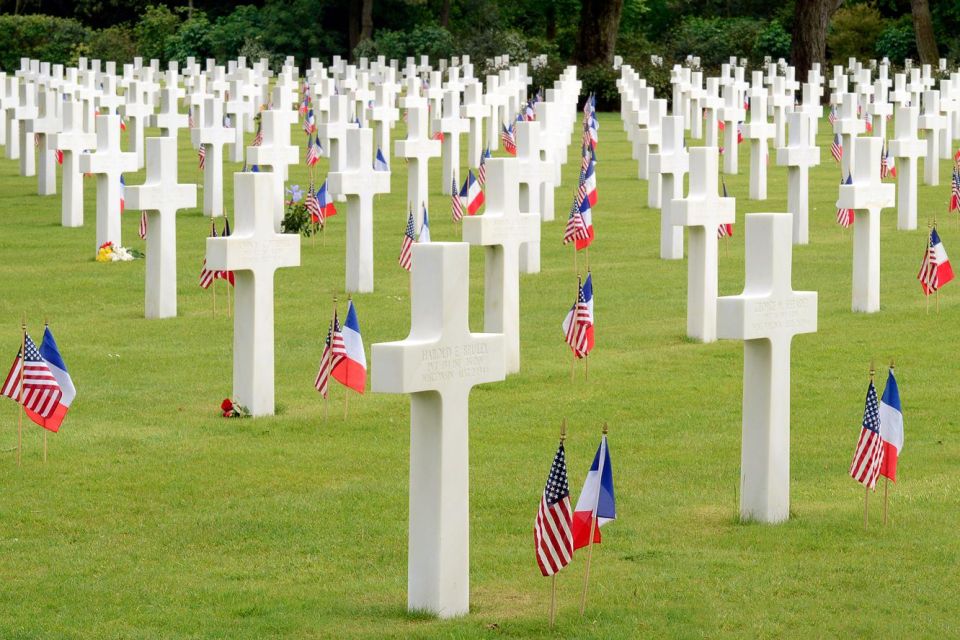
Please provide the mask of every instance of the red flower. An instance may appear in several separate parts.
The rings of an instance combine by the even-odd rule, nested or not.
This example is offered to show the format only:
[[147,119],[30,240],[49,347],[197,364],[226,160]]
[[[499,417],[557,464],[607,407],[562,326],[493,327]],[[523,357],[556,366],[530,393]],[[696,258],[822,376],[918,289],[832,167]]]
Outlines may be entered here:
[[231,417],[233,410],[233,404],[229,398],[223,400],[220,406],[222,413],[223,417]]

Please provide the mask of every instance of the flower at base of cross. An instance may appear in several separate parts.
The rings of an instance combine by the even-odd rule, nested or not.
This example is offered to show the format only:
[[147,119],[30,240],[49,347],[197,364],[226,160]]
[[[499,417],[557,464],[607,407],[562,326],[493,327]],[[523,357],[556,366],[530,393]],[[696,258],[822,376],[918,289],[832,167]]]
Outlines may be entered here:
[[297,203],[301,201],[303,197],[303,193],[300,185],[296,184],[286,189],[286,192],[289,196],[289,198],[285,204],[289,205]]
[[114,245],[113,241],[108,241],[101,245],[98,250],[96,257],[96,262],[107,262],[130,261],[144,257],[143,253],[137,250]]
[[241,418],[250,416],[249,410],[245,407],[236,403],[227,397],[222,402],[220,406],[223,418]]

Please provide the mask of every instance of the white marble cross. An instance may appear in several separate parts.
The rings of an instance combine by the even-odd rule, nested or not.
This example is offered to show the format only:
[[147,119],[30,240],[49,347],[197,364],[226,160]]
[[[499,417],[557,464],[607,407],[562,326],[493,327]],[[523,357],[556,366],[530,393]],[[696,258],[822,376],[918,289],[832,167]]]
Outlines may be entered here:
[[274,279],[277,268],[300,266],[300,234],[277,234],[274,229],[274,201],[283,197],[276,193],[272,177],[265,173],[239,172],[234,174],[235,226],[231,236],[206,239],[206,263],[208,269],[233,271],[235,276],[234,351],[232,400],[248,408],[253,416],[272,415],[275,410],[274,393]]
[[243,99],[242,83],[237,80],[230,80],[229,85],[228,98],[224,103],[224,113],[230,120],[230,127],[233,133],[233,140],[227,147],[229,161],[239,163],[243,161],[244,153],[244,124],[252,115],[252,104]]
[[56,193],[56,160],[55,149],[50,146],[51,137],[60,131],[62,127],[62,117],[58,109],[61,99],[59,94],[50,87],[40,91],[39,110],[37,119],[27,122],[27,131],[35,136],[39,152],[38,159],[38,195],[52,195]]
[[203,202],[203,214],[210,217],[219,217],[224,215],[223,190],[223,162],[224,146],[234,141],[234,130],[223,126],[222,102],[219,98],[209,97],[205,99],[203,122],[198,127],[191,129],[191,139],[194,146],[205,148]]
[[24,81],[19,85],[19,104],[14,110],[13,118],[18,123],[20,155],[20,176],[25,177],[31,177],[35,175],[35,151],[32,137],[30,133],[31,121],[38,117],[39,112],[36,102],[37,88],[35,84]]
[[[337,95],[329,97],[329,110],[328,121],[318,124],[318,135],[327,142],[327,150],[330,163],[330,172],[340,171],[346,162],[346,138],[348,130],[357,128],[357,124],[348,120],[348,97],[343,95]],[[331,188],[331,194],[341,200],[345,199],[343,195],[338,193]]]
[[884,141],[876,137],[856,138],[856,157],[852,172],[852,184],[840,184],[837,207],[856,210],[854,224],[852,310],[856,312],[872,313],[880,310],[880,210],[894,205],[895,187],[891,184],[882,184],[880,176],[880,156]]
[[483,151],[482,144],[484,121],[489,119],[490,113],[490,107],[483,102],[483,86],[478,82],[472,81],[465,84],[464,103],[461,109],[461,115],[469,121],[468,142],[468,167],[478,168],[480,160],[480,155]]
[[[554,202],[553,165],[546,159],[545,144],[541,123],[537,121],[518,122],[515,129],[517,152],[515,168],[520,182],[520,193],[519,198],[520,210],[525,213],[536,212],[543,221],[552,221],[554,217]],[[540,273],[540,241],[524,243],[521,247],[520,267],[521,273]]]
[[150,126],[160,129],[162,135],[177,139],[179,129],[188,128],[189,118],[186,113],[180,113],[178,109],[178,98],[177,87],[168,85],[160,91],[161,103],[159,112],[152,114],[149,120]]
[[923,91],[923,112],[919,119],[919,129],[927,131],[927,152],[924,162],[924,184],[932,186],[939,186],[939,164],[940,156],[939,149],[940,133],[946,126],[946,117],[941,114],[939,104],[939,91]]
[[840,114],[833,126],[834,133],[841,136],[842,145],[841,172],[843,176],[848,176],[854,163],[855,153],[855,148],[853,141],[856,137],[865,132],[865,122],[857,115],[857,95],[850,93],[842,95]]
[[80,172],[97,174],[96,229],[96,244],[95,253],[105,242],[111,242],[116,246],[121,246],[121,213],[120,208],[121,186],[121,177],[123,173],[136,171],[136,158],[134,153],[121,151],[119,116],[112,114],[101,114],[96,116],[96,151],[82,153],[80,157]]
[[51,136],[50,146],[63,154],[63,160],[61,169],[62,181],[62,201],[61,224],[65,227],[82,227],[84,222],[83,199],[83,175],[79,167],[80,152],[96,147],[97,138],[94,133],[88,133],[83,130],[83,107],[79,101],[67,101],[62,106],[63,130]]
[[786,80],[783,76],[775,76],[770,89],[769,100],[769,109],[773,114],[773,124],[775,132],[774,137],[774,147],[782,147],[786,145],[786,135],[787,115],[790,110],[794,108],[793,98],[792,94],[788,92],[785,86]]
[[892,115],[893,111],[892,106],[888,100],[886,86],[883,81],[878,79],[874,84],[874,101],[867,106],[867,111],[872,117],[872,123],[873,135],[885,140],[887,137],[887,118]]
[[898,217],[897,228],[901,230],[913,230],[917,228],[917,197],[918,159],[927,152],[927,141],[917,138],[917,130],[919,107],[900,106],[896,108],[895,137],[888,143],[891,156],[898,160],[896,164],[897,172],[897,203]]
[[761,86],[756,86],[750,93],[750,120],[743,128],[743,136],[750,141],[749,198],[755,200],[765,200],[767,195],[767,167],[769,140],[775,137],[775,126],[767,120],[767,91]]
[[126,187],[126,203],[129,210],[146,210],[148,227],[146,255],[145,308],[145,318],[177,317],[176,214],[178,210],[196,207],[196,185],[191,183],[183,184],[177,182],[178,164],[177,140],[172,137],[151,137],[146,140],[146,152],[147,170],[144,184]]
[[744,356],[740,493],[740,514],[743,519],[778,524],[790,518],[790,350],[793,336],[817,331],[817,293],[812,291],[793,291],[791,281],[792,264],[791,223],[789,214],[773,213],[757,213],[746,216],[745,242],[746,278],[743,294],[718,298],[718,336],[724,339],[744,340]]
[[391,131],[400,117],[399,111],[394,105],[394,97],[390,88],[379,82],[374,91],[375,98],[373,107],[369,108],[369,119],[374,125],[374,138],[377,146],[389,161],[391,153],[390,143]]
[[129,150],[137,155],[138,170],[144,167],[144,135],[148,120],[154,111],[154,105],[142,101],[142,90],[140,81],[131,81],[126,96],[126,101],[120,108],[123,115],[127,121],[127,129],[129,136]]
[[507,117],[507,108],[508,98],[500,91],[499,84],[499,77],[496,75],[487,75],[486,80],[486,92],[483,97],[483,101],[489,111],[490,117],[489,125],[487,128],[487,147],[492,151],[499,149],[500,129],[505,117]]
[[650,156],[650,166],[651,176],[656,175],[660,176],[662,195],[660,199],[661,219],[660,244],[660,258],[667,260],[683,259],[683,228],[674,224],[671,212],[671,202],[682,198],[684,177],[689,169],[689,155],[684,146],[684,130],[683,115],[664,116],[660,121],[661,133],[661,142],[659,152]]
[[519,200],[520,185],[518,180],[517,159],[492,158],[487,163],[487,182],[486,207],[483,215],[465,217],[463,221],[463,239],[470,244],[485,247],[484,331],[503,334],[507,374],[520,371],[520,309],[519,264],[522,245],[536,243],[539,248],[540,234],[539,212],[521,212]]
[[723,106],[720,111],[720,119],[724,123],[723,140],[724,153],[723,160],[723,173],[730,175],[738,174],[738,124],[745,119],[745,111],[740,94],[735,83],[728,82],[722,86]]
[[408,168],[407,201],[415,211],[414,215],[416,227],[418,230],[422,223],[422,204],[428,200],[428,160],[441,155],[441,143],[429,136],[426,106],[415,105],[407,108],[407,139],[395,140],[395,157],[408,159]]
[[247,146],[247,158],[249,163],[272,168],[269,175],[274,182],[274,212],[275,230],[279,233],[284,214],[284,186],[289,165],[297,165],[299,156],[299,147],[290,144],[290,127],[288,117],[279,110],[270,109],[261,112],[262,140],[261,146]]
[[348,130],[346,140],[347,162],[338,172],[331,172],[328,177],[330,189],[347,196],[346,263],[346,292],[372,292],[374,288],[373,233],[373,202],[375,194],[390,193],[391,171],[377,171],[373,167],[372,144],[372,130],[368,128]]
[[412,249],[411,294],[412,317],[410,333],[404,341],[373,344],[371,358],[371,385],[374,392],[410,394],[410,466],[408,564],[408,610],[427,610],[445,619],[469,612],[469,393],[473,386],[505,379],[504,335],[469,332],[469,246],[464,243],[439,243],[415,244]]
[[721,110],[724,104],[723,100],[719,94],[719,78],[707,78],[705,93],[703,99],[703,104],[705,123],[706,127],[705,132],[705,146],[719,146],[719,121]]
[[469,122],[460,116],[460,93],[455,90],[447,90],[444,94],[442,102],[442,117],[434,119],[434,129],[443,133],[442,148],[442,169],[441,192],[446,195],[451,195],[453,177],[460,175],[460,137],[469,130]]
[[960,112],[960,92],[953,88],[950,78],[940,79],[940,110],[944,117],[944,126],[940,133],[939,150],[941,159],[952,159],[954,153],[952,148],[957,132],[954,122]]
[[650,159],[653,155],[658,153],[662,138],[661,123],[667,112],[666,100],[660,99],[653,99],[648,102],[649,110],[647,126],[636,133],[639,147],[638,176],[648,181],[648,194],[647,207],[652,208],[660,208],[661,196],[661,175],[652,170]]
[[687,336],[705,343],[713,342],[717,339],[716,308],[718,289],[717,255],[718,251],[718,229],[721,224],[732,224],[735,219],[735,198],[718,196],[719,153],[717,147],[697,147],[690,150],[690,189],[688,197],[672,200],[670,206],[671,222],[679,228],[689,227],[688,238],[689,248],[687,290]]
[[788,211],[793,215],[793,244],[806,245],[809,241],[808,227],[809,199],[809,168],[820,164],[821,156],[819,147],[810,143],[809,128],[809,118],[802,112],[789,113],[788,145],[777,149],[777,165],[788,167],[788,180],[787,189]]

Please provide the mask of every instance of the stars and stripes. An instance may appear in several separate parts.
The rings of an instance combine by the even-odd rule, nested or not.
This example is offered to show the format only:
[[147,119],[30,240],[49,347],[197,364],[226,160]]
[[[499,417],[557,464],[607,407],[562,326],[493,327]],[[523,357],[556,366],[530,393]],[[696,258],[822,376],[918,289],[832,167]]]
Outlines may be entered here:
[[464,208],[458,187],[456,177],[452,178],[451,193],[451,213],[453,222],[460,222],[464,215]]
[[835,134],[832,142],[830,151],[832,156],[838,164],[840,163],[843,155],[843,148],[839,134]]
[[256,147],[261,146],[263,142],[262,123],[258,120],[255,135],[251,143],[251,146]]
[[206,145],[201,144],[198,151],[198,169],[202,171],[205,167],[206,153]]
[[951,194],[948,212],[960,211],[960,161],[954,164],[951,181]]
[[[207,269],[206,262],[206,258],[204,258],[199,278],[199,285],[202,289],[206,289],[213,283],[216,276],[216,271],[214,270]],[[215,223],[211,222],[211,232],[209,236],[214,238],[217,237],[217,233]]]
[[884,451],[883,442],[880,435],[880,421],[878,401],[875,386],[871,378],[867,393],[861,431],[849,472],[852,477],[867,488],[873,489],[878,478]]
[[316,128],[314,112],[311,107],[306,113],[305,117],[303,121],[302,127],[308,138],[316,131]]
[[594,326],[592,276],[589,272],[586,281],[582,283],[578,280],[578,292],[577,299],[569,311],[562,324],[566,342],[578,359],[587,356],[594,346]]
[[329,326],[324,348],[321,358],[318,373],[315,379],[314,386],[324,399],[328,397],[329,381],[333,369],[347,354],[339,321],[335,310],[334,317]]
[[[718,238],[731,237],[734,235],[734,223],[723,223],[718,226]],[[725,183],[721,175],[722,193],[724,198],[729,197]]]
[[141,240],[145,240],[147,236],[147,213],[144,209],[141,213],[138,230],[138,235]]
[[62,394],[60,385],[29,335],[24,334],[24,343],[17,355],[3,385],[0,395],[7,396],[42,418],[49,418],[58,407]]
[[924,295],[930,295],[953,279],[954,275],[949,259],[935,226],[930,232],[928,243],[917,278],[920,282]]
[[534,538],[537,563],[543,576],[550,576],[555,574],[572,561],[573,553],[572,515],[564,446],[561,442],[554,457],[540,503],[534,525]]
[[311,143],[308,138],[308,149],[305,158],[305,164],[309,167],[315,166],[319,161],[322,152],[322,148],[319,142],[319,136]]
[[837,122],[838,118],[835,106],[832,106],[829,113],[828,118],[830,125],[833,125]]
[[410,210],[403,238],[398,261],[401,267],[409,272],[412,265],[412,247],[415,241],[415,231],[414,216]]
[[507,129],[506,125],[502,125],[501,138],[501,142],[506,153],[510,155],[515,156],[517,152],[513,125],[511,122],[511,126]]
[[567,244],[573,241],[582,241],[588,239],[589,235],[580,212],[581,204],[582,200],[575,195],[564,233],[563,242]]
[[322,224],[324,220],[323,212],[314,190],[314,184],[311,180],[305,202],[306,209],[311,218],[311,222],[314,224]]
[[[836,220],[839,225],[845,228],[849,227],[854,223],[855,214],[853,209],[841,207],[837,209]],[[841,184],[852,185],[852,174],[848,174],[846,180],[841,180]]]
[[477,173],[477,182],[481,188],[484,187],[486,174],[486,160],[492,156],[488,146],[481,155]]
[[[229,270],[216,270],[214,276],[215,279],[219,279],[226,280],[231,286],[235,286],[235,275],[233,271]],[[224,214],[224,225],[221,232],[221,237],[230,237],[232,234],[228,217]]]

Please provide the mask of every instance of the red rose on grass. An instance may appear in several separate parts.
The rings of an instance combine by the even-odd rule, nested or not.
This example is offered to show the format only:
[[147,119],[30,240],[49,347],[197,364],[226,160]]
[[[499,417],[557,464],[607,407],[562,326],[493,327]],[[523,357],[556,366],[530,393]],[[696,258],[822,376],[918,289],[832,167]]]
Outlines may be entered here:
[[220,407],[223,413],[223,417],[231,417],[233,410],[233,404],[229,398],[225,398],[221,404]]

